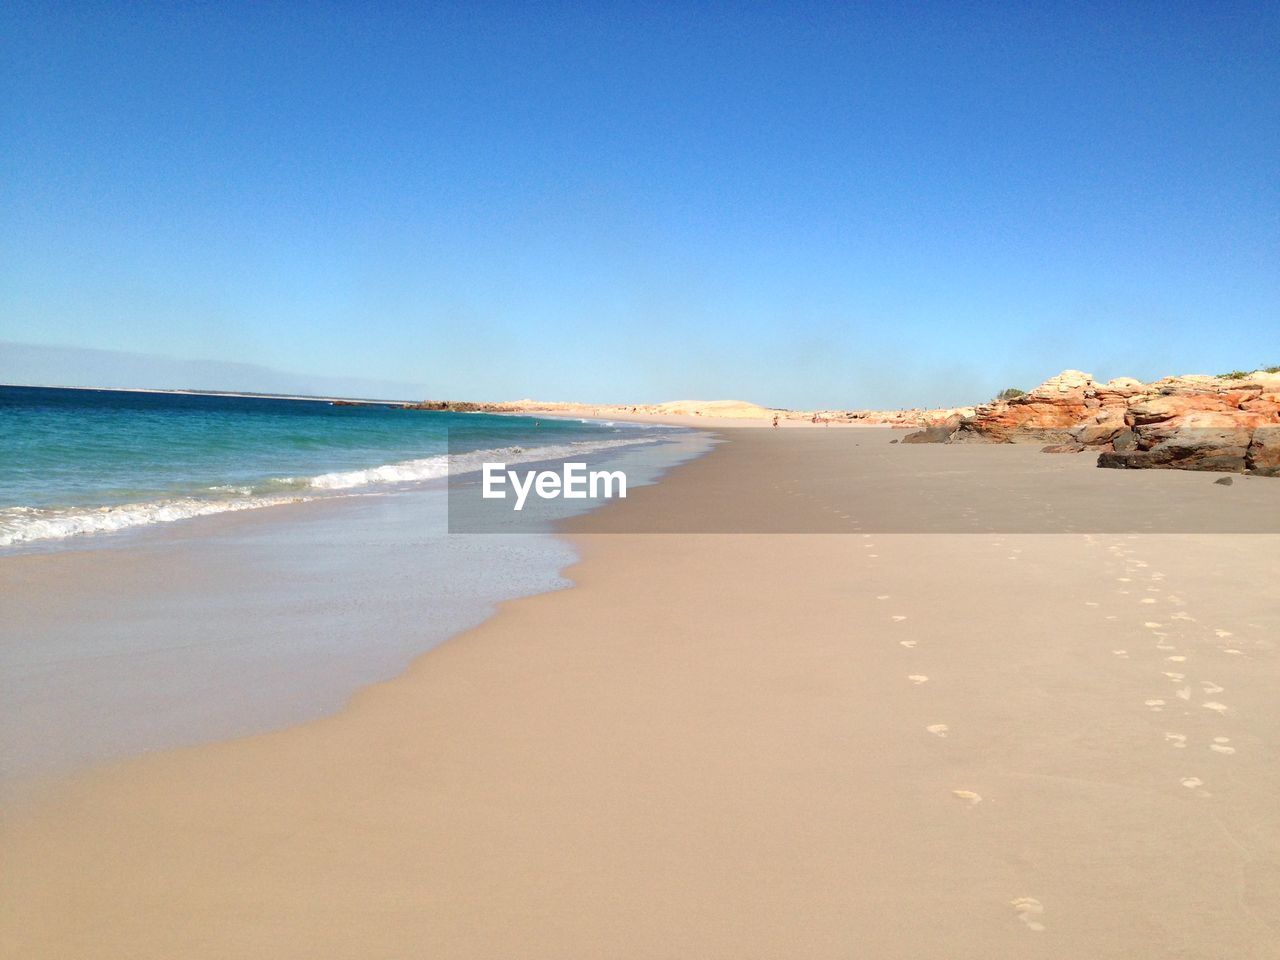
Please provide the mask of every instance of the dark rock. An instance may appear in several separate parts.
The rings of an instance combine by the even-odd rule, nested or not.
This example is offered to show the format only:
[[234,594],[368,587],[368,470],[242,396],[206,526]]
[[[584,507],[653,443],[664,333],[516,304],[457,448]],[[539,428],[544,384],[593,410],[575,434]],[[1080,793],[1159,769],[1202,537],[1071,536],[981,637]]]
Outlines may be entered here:
[[1099,457],[1098,466],[1106,468],[1159,468],[1241,473],[1245,472],[1245,446],[1240,444],[1238,437],[1226,436],[1220,431],[1194,430],[1180,430],[1147,448],[1103,452]]
[[928,426],[921,430],[903,437],[901,442],[914,444],[925,443],[948,443],[961,425],[961,417],[953,416],[941,422]]
[[468,401],[427,400],[417,403],[404,405],[402,409],[409,410],[441,411],[462,412],[503,412],[508,409],[507,405],[491,403],[480,403]]
[[1137,435],[1132,429],[1125,429],[1115,435],[1111,442],[1115,451],[1120,452],[1126,452],[1136,449],[1137,441]]
[[1255,430],[1246,452],[1246,466],[1250,472],[1259,475],[1273,477],[1280,477],[1280,426],[1274,427],[1263,426]]
[[1101,446],[1112,442],[1113,438],[1125,429],[1125,424],[1122,416],[1098,422],[1086,423],[1071,429],[1069,433],[1073,441],[1086,446]]
[[1217,485],[1231,486],[1233,483],[1233,477],[1223,477],[1213,481]]
[[1141,451],[1104,451],[1099,455],[1097,466],[1101,468],[1124,469],[1139,468],[1148,464],[1135,462],[1136,458],[1141,455]]
[[[1239,428],[1206,428],[1184,427],[1167,434],[1162,430],[1153,436],[1164,437],[1148,450],[1160,460],[1159,465],[1181,469],[1244,472],[1246,468],[1245,457],[1250,440],[1250,431]],[[1145,436],[1140,429],[1140,437]]]

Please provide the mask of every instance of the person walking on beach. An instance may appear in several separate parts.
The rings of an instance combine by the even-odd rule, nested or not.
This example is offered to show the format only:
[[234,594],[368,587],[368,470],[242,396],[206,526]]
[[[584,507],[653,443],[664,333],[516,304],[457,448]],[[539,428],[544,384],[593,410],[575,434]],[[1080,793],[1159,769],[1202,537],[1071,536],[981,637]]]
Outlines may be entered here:
[[779,424],[779,416],[775,414],[772,419],[772,424],[773,428],[777,428]]

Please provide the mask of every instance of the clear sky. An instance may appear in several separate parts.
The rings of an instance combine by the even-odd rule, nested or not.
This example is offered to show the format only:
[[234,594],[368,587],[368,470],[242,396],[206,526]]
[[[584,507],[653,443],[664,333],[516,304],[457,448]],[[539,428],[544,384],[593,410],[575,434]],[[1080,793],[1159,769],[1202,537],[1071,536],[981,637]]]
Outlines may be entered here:
[[859,407],[974,402],[1009,384],[1028,387],[1064,367],[1146,378],[1280,363],[1280,5],[1273,3],[925,3],[845,4],[124,3],[34,4],[11,0],[0,9],[0,340],[253,364],[297,373],[421,384],[424,395],[492,399],[524,397],[631,401],[734,397],[775,405]]

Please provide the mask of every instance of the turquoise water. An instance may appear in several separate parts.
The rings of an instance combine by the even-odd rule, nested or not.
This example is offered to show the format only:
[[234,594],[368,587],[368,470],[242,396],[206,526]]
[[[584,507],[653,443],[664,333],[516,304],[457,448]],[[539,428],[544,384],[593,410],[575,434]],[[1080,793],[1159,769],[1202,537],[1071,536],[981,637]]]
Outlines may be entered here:
[[61,539],[227,511],[439,481],[450,472],[475,467],[484,454],[500,451],[509,462],[657,441],[660,432],[626,424],[408,410],[378,405],[345,406],[322,401],[0,386],[0,546]]
[[[532,463],[569,457],[625,469],[631,484],[653,482],[666,468],[707,448],[698,432],[609,423],[418,411],[279,399],[0,387],[0,637],[0,800],[20,783],[154,750],[279,728],[334,712],[361,686],[397,675],[415,655],[482,621],[500,601],[568,585],[559,572],[575,558],[568,542],[536,534],[547,526],[537,521],[483,537],[451,530],[447,476],[467,475],[485,460]],[[252,522],[199,524],[185,519],[234,510],[256,510]],[[592,508],[582,501],[557,501],[549,515]],[[283,510],[275,505],[323,499],[305,509]]]

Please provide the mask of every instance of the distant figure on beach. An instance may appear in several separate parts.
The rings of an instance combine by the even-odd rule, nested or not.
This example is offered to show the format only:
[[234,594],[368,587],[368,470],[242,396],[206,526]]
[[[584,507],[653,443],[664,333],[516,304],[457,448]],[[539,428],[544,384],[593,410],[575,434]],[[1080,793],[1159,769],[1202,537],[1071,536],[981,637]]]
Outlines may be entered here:
[[777,428],[779,424],[779,415],[774,415],[772,419],[772,424],[773,428]]

